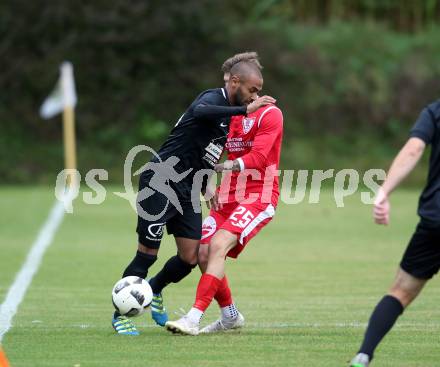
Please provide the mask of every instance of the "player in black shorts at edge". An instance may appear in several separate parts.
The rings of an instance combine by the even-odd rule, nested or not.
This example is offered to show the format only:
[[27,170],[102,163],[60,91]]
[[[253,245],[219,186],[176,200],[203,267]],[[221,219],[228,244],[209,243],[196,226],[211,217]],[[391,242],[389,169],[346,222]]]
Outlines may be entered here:
[[[418,295],[428,280],[432,278],[438,271],[440,267],[440,100],[424,108],[410,133],[410,138],[395,159],[382,186],[379,190],[374,205],[374,218],[376,223],[385,225],[389,224],[389,214],[390,210],[389,195],[413,169],[421,157],[427,145],[431,145],[428,180],[419,200],[418,212],[420,220],[404,254],[395,279],[388,293],[377,305],[372,314],[361,346],[358,353],[351,362],[350,367],[367,367],[371,362],[375,349],[382,339],[390,330],[399,316],[404,310]],[[402,361],[396,362],[396,364],[402,365]]]
[[[153,301],[151,305],[152,317],[158,325],[163,326],[169,318],[163,306],[162,290],[168,283],[176,283],[186,277],[197,264],[198,245],[201,237],[202,219],[200,210],[196,211],[192,204],[196,200],[200,206],[200,193],[204,191],[207,179],[201,181],[196,172],[203,169],[212,169],[219,159],[225,143],[231,116],[242,115],[256,111],[260,107],[276,101],[268,96],[258,97],[256,93],[262,89],[262,78],[260,68],[254,62],[241,61],[231,68],[228,86],[202,92],[191,104],[180,118],[167,139],[158,152],[158,157],[153,157],[140,177],[137,202],[138,210],[138,249],[135,256],[123,273],[123,277],[130,276],[146,277],[149,269],[156,260],[163,233],[163,226],[166,225],[168,233],[174,235],[177,247],[177,254],[169,259],[159,273],[149,281],[153,291]],[[140,334],[130,319],[115,312],[112,321],[113,327],[118,334],[137,335]],[[196,193],[193,189],[193,184],[199,188]]]

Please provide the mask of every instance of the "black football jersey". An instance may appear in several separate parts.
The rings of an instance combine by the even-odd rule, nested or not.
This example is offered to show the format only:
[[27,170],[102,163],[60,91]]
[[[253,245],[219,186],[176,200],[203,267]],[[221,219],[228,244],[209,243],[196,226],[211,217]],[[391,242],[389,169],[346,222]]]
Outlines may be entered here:
[[159,158],[162,162],[173,156],[180,160],[173,166],[178,174],[191,170],[187,176],[178,182],[169,182],[182,200],[190,200],[194,176],[200,169],[212,169],[221,156],[229,128],[230,118],[235,115],[245,115],[247,106],[231,106],[229,102],[227,92],[225,88],[205,90],[194,100],[177,122],[170,134],[158,152],[158,157],[153,157],[152,162],[159,163]]

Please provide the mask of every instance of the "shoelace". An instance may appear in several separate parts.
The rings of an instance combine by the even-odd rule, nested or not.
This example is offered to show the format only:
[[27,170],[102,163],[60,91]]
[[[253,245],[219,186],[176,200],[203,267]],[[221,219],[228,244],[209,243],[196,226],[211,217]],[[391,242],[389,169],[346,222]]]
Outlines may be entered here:
[[163,302],[161,298],[160,297],[157,301],[155,298],[157,297],[155,296],[152,301],[151,306],[151,307],[155,309],[154,311],[160,313],[164,313],[165,311],[165,307],[163,306]]
[[136,330],[135,326],[134,325],[130,319],[126,318],[123,319],[117,319],[119,320],[114,323],[114,328],[118,331],[126,330],[127,331],[131,331]]

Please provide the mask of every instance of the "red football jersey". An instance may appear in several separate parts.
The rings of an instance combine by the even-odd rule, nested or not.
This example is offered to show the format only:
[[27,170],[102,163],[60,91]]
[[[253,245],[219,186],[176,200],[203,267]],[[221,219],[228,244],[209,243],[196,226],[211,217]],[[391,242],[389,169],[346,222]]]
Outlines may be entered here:
[[281,111],[276,105],[267,105],[246,116],[236,116],[232,117],[225,147],[228,153],[227,160],[233,160],[238,159],[242,171],[226,175],[222,181],[220,188],[220,201],[225,202],[241,202],[255,198],[262,203],[270,203],[275,206],[278,200],[279,188],[278,172],[283,131],[283,116]]

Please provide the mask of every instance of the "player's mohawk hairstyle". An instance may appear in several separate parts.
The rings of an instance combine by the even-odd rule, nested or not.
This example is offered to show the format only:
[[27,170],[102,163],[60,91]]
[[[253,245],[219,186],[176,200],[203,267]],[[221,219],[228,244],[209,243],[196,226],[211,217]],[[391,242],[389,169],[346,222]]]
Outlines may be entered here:
[[232,67],[240,62],[250,62],[256,65],[260,70],[263,68],[259,61],[259,57],[257,53],[258,52],[243,52],[245,53],[240,53],[233,56],[227,59],[223,64],[221,68],[222,72],[224,73],[228,73],[230,72]]

